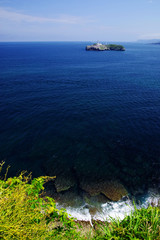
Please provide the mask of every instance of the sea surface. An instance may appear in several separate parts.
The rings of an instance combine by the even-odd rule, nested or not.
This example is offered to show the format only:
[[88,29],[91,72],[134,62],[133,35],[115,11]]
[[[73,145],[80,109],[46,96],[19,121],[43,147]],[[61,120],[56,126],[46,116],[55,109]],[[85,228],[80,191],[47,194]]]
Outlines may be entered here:
[[[121,43],[126,48],[126,52],[116,51],[105,51],[101,52],[85,51],[85,47],[90,42],[29,42],[13,43],[0,43],[0,161],[5,160],[6,166],[10,165],[9,176],[17,175],[23,170],[30,172],[36,177],[42,175],[57,176],[56,182],[48,185],[48,193],[55,196],[58,206],[65,206],[72,215],[87,220],[93,215],[98,217],[110,215],[114,216],[116,212],[122,214],[125,204],[133,198],[147,205],[152,197],[159,196],[160,188],[160,45],[132,43]],[[89,192],[106,182],[120,183],[128,191],[128,197],[117,202],[110,199],[105,198],[104,194],[90,196]]]

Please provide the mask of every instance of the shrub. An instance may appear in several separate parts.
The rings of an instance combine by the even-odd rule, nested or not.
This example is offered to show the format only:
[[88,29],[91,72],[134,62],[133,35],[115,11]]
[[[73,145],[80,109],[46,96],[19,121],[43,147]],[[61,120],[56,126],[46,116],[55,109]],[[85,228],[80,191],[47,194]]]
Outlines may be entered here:
[[14,240],[21,239],[25,240],[34,239],[75,239],[78,237],[78,233],[75,230],[75,224],[73,218],[69,218],[65,210],[64,209],[58,210],[56,207],[55,201],[47,196],[45,200],[40,197],[40,193],[44,188],[43,186],[45,182],[51,179],[50,177],[42,177],[36,178],[32,180],[31,175],[25,176],[24,172],[19,175],[21,176],[0,180],[0,239],[10,239]]

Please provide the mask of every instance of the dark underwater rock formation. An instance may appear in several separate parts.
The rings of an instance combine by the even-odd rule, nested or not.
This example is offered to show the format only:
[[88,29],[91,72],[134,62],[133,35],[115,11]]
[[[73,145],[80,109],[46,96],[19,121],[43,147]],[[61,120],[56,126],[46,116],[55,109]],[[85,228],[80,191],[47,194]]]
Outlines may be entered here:
[[89,196],[96,196],[100,194],[102,194],[107,198],[112,201],[118,201],[123,198],[123,197],[128,195],[128,193],[126,189],[122,184],[117,181],[112,181],[114,180],[108,181],[102,181],[98,182],[96,181],[91,183],[84,180],[83,179],[80,183],[80,187],[85,191],[91,195]]

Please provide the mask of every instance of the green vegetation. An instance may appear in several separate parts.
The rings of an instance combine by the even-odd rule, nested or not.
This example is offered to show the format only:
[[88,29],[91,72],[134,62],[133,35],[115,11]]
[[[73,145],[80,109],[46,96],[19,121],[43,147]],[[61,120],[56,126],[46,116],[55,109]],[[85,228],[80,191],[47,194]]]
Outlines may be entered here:
[[121,45],[111,44],[107,44],[109,45],[105,45],[111,50],[122,51],[126,49]]
[[109,225],[103,228],[104,232],[102,238],[101,236],[95,239],[101,239],[130,240],[141,240],[145,239],[150,240],[159,240],[160,238],[160,209],[157,207],[151,207],[151,206],[147,209],[143,208],[139,210],[135,207],[135,209],[133,213],[132,213],[121,221],[113,219]]
[[105,50],[107,46],[108,45],[102,45],[100,46],[99,47],[100,50]]
[[70,236],[72,236],[74,240],[78,238],[79,233],[75,231],[75,223],[73,219],[68,217],[67,213],[63,210],[58,210],[54,201],[52,198],[46,197],[44,200],[39,193],[45,188],[43,186],[45,182],[51,179],[50,177],[40,177],[32,180],[30,175],[26,176],[22,172],[20,176],[6,179],[0,181],[0,239],[11,240],[17,240],[21,239],[26,240],[33,239],[43,239],[47,240],[54,239],[69,239]]
[[[150,207],[147,209],[143,208],[139,210],[135,208],[135,211],[133,212],[122,221],[111,219],[111,223],[94,223],[94,228],[88,227],[87,231],[83,229],[75,222],[73,218],[69,218],[65,210],[63,209],[57,210],[55,202],[52,198],[46,197],[42,193],[44,190],[44,184],[48,181],[54,179],[51,177],[41,177],[33,179],[32,180],[31,175],[26,176],[25,172],[22,172],[19,177],[6,178],[6,174],[0,181],[0,239],[11,240],[16,240],[21,239],[25,240],[36,239],[42,240],[59,239],[81,239],[79,240],[88,239],[95,239],[100,240],[104,239],[113,240],[136,240],[141,239],[156,240],[160,240],[160,208],[156,207]],[[0,170],[1,170],[3,163],[0,166]]]

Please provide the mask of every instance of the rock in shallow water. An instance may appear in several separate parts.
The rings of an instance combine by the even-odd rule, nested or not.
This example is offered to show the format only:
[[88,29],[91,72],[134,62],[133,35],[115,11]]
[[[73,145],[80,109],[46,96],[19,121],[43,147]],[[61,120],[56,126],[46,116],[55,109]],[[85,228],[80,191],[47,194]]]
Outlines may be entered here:
[[76,185],[76,181],[72,175],[70,174],[66,175],[66,174],[63,176],[57,176],[57,177],[55,181],[55,185],[57,192],[60,192],[68,190],[75,185]]
[[111,182],[107,182],[104,184],[104,188],[102,189],[102,193],[107,197],[113,201],[118,201],[123,197],[127,195],[128,195],[128,193],[126,189],[125,189],[123,185],[118,182],[110,181]]
[[124,186],[120,183],[118,181],[112,180],[113,181],[90,182],[83,180],[82,182],[81,180],[80,186],[84,191],[88,192],[91,196],[95,196],[101,194],[101,193],[103,194],[109,199],[113,201],[118,201],[123,197],[127,195],[128,195],[128,193]]

